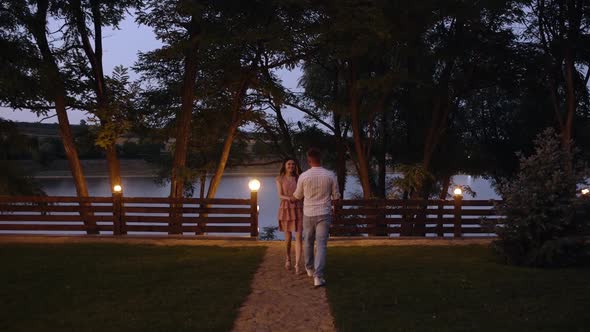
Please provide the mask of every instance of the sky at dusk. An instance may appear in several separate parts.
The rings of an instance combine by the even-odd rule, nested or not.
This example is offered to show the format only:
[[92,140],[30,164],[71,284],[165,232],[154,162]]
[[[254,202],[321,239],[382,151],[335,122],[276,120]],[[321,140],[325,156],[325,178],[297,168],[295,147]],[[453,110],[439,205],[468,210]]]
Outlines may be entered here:
[[[103,35],[104,55],[103,57],[105,72],[110,74],[115,66],[120,65],[127,67],[131,67],[137,59],[138,52],[145,52],[160,47],[161,43],[157,40],[149,27],[145,26],[141,26],[134,22],[134,18],[130,16],[120,24],[120,30],[112,30],[104,31]],[[0,108],[0,117],[6,119],[16,121],[37,122],[43,118],[29,111],[14,110],[6,108]],[[276,72],[283,82],[284,86],[291,90],[297,90],[298,81],[301,74],[298,68],[292,71],[281,69]],[[87,116],[84,113],[79,111],[68,111],[70,123],[77,124]],[[299,112],[289,109],[286,113],[286,117],[294,121],[303,118]],[[43,123],[56,123],[58,119],[54,117],[43,121]],[[132,71],[130,71],[131,79],[136,77]]]

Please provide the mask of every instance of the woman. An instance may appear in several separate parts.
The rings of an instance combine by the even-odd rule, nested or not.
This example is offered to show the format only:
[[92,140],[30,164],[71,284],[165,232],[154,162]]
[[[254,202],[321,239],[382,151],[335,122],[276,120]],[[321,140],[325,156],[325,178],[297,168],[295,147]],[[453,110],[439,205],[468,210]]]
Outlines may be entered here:
[[278,214],[279,226],[279,230],[285,233],[286,253],[285,267],[288,271],[292,268],[291,259],[291,248],[292,232],[295,232],[295,273],[300,274],[300,263],[302,255],[302,235],[303,209],[301,201],[292,201],[291,199],[297,185],[298,178],[301,173],[301,170],[296,160],[291,157],[283,162],[280,170],[280,174],[276,179],[276,184],[280,202]]

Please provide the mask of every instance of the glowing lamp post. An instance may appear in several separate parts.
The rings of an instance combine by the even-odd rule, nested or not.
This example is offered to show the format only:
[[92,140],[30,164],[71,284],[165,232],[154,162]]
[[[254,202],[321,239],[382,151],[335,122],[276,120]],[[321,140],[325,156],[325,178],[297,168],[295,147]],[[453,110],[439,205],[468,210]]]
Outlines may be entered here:
[[112,191],[113,189],[113,235],[119,235],[124,234],[122,216],[123,203],[122,202],[122,186],[118,184],[113,186]]
[[251,192],[250,206],[251,206],[250,212],[251,218],[251,237],[258,238],[258,211],[257,194],[261,187],[260,181],[256,179],[249,180],[248,186]]
[[455,216],[454,225],[454,236],[457,237],[461,237],[462,235],[461,222],[461,218],[462,198],[463,198],[462,194],[462,190],[460,187],[456,187],[453,192],[454,194],[454,218]]
[[584,189],[582,189],[581,192],[582,196],[585,197],[590,197],[590,189],[586,188]]

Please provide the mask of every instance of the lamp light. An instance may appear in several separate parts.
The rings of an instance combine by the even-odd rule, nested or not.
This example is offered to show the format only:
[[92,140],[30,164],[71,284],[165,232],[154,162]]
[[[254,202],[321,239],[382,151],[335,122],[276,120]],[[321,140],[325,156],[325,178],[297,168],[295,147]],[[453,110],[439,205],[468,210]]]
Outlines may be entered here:
[[259,190],[261,186],[261,185],[260,181],[256,179],[253,179],[249,181],[248,185],[250,190],[255,192]]

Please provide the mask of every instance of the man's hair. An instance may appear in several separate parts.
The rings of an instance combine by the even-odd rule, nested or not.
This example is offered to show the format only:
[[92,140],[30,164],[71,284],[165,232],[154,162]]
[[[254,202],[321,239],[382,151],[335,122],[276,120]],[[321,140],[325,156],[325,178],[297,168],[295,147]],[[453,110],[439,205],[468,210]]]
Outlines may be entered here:
[[319,149],[317,148],[310,148],[307,152],[307,157],[313,161],[317,163],[320,163],[321,161],[321,153]]

